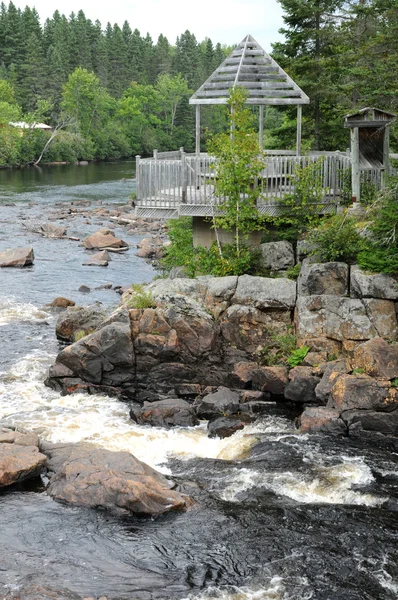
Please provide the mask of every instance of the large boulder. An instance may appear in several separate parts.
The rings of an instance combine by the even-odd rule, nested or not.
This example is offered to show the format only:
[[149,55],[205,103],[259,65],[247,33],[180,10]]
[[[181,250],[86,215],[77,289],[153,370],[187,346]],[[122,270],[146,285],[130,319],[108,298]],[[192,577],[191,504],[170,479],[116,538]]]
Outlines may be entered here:
[[339,262],[319,263],[311,264],[310,259],[305,259],[302,264],[300,274],[297,283],[299,295],[304,296],[322,295],[324,294],[340,296],[348,296],[348,291],[349,269],[347,264]]
[[110,248],[114,249],[127,248],[128,244],[124,241],[122,239],[116,238],[114,232],[111,230],[103,228],[99,230],[85,239],[83,243],[86,249],[105,249]]
[[199,424],[199,421],[192,406],[186,401],[179,398],[169,398],[164,400],[152,402],[144,402],[143,406],[133,406],[130,411],[130,416],[136,423],[145,425],[146,424],[159,427],[170,427],[174,426],[191,427]]
[[312,374],[312,367],[302,367],[300,366],[293,369],[289,373],[289,381],[285,388],[284,393],[285,400],[286,399],[293,402],[302,404],[313,403],[317,403],[317,399],[315,393],[315,389],[320,381],[319,377]]
[[247,275],[243,275],[238,278],[238,282],[236,290],[231,300],[232,304],[250,305],[260,310],[274,309],[285,310],[290,310],[294,308],[296,300],[296,282],[285,278],[270,278],[258,277]]
[[218,437],[222,439],[228,437],[229,437],[238,431],[244,428],[245,423],[241,419],[237,417],[231,416],[227,417],[221,416],[212,421],[209,421],[208,426],[208,436],[211,438]]
[[[135,372],[134,353],[129,324],[114,322],[98,330],[67,347],[58,354],[55,365],[62,365],[62,369],[67,369],[72,372],[74,377],[90,383],[116,387],[134,380]],[[53,369],[50,373],[50,379],[60,376]]]
[[47,458],[39,452],[37,435],[31,434],[26,434],[2,428],[0,430],[0,489],[30,478],[34,478],[39,476]]
[[351,267],[350,284],[350,296],[353,298],[374,298],[394,300],[398,300],[398,278],[393,276],[379,273],[368,273],[361,270],[356,264]]
[[128,452],[114,452],[84,443],[74,445],[58,445],[43,448],[49,458],[47,464],[50,471],[50,480],[47,490],[48,494],[57,501],[78,506],[107,509],[122,514],[130,513],[156,515],[179,509],[185,509],[190,503],[187,497],[171,489],[175,484]]
[[296,311],[296,317],[297,334],[299,341],[310,338],[328,338],[342,342],[346,340],[363,341],[378,337],[391,340],[398,340],[398,325],[394,302],[389,300],[367,299],[354,299],[330,295],[314,295],[310,296],[298,296]]
[[335,435],[342,435],[347,434],[347,426],[337,410],[324,407],[306,407],[302,414],[300,416],[298,422],[301,433],[315,433],[320,432]]
[[59,339],[70,342],[75,340],[76,334],[78,338],[91,333],[103,322],[106,317],[106,313],[103,311],[95,307],[68,307],[68,310],[62,313],[59,317],[56,324],[56,334]]
[[393,379],[398,377],[398,344],[388,344],[383,338],[375,338],[359,345],[354,351],[351,360],[352,369],[359,369],[370,376],[387,379]]
[[351,366],[346,359],[342,359],[338,360],[332,361],[325,366],[322,378],[315,388],[315,395],[320,404],[325,404],[329,401],[330,392],[336,380],[342,373],[346,374],[351,371]]
[[290,242],[282,240],[273,242],[264,243],[259,246],[261,253],[261,263],[264,268],[268,269],[272,272],[283,271],[294,266],[295,262],[294,252],[292,244]]
[[285,388],[289,381],[287,368],[283,366],[261,366],[253,373],[252,382],[253,389],[271,393],[272,395],[281,396],[284,394]]
[[34,261],[34,253],[33,248],[29,247],[30,248],[20,248],[8,249],[0,253],[0,267],[22,267],[31,266]]
[[379,432],[385,435],[398,435],[398,409],[388,413],[368,410],[347,410],[340,415],[348,427],[349,435],[360,434],[361,431]]
[[247,306],[235,304],[227,309],[222,315],[220,319],[221,333],[223,338],[229,345],[245,351],[250,354],[259,354],[263,348],[273,342],[273,337],[288,334],[291,323],[290,312],[285,310],[276,310],[268,312],[264,312],[252,306]]
[[365,374],[354,373],[356,374],[341,374],[336,380],[330,391],[330,398],[326,407],[337,409],[340,413],[344,411],[354,409],[384,411],[389,412],[398,407],[398,394],[396,389],[391,387],[389,382],[385,380],[377,380]]
[[198,417],[204,419],[212,419],[221,416],[226,416],[233,415],[239,412],[239,407],[240,397],[238,393],[225,387],[220,387],[216,392],[208,394],[202,398],[195,401],[194,406],[196,410]]

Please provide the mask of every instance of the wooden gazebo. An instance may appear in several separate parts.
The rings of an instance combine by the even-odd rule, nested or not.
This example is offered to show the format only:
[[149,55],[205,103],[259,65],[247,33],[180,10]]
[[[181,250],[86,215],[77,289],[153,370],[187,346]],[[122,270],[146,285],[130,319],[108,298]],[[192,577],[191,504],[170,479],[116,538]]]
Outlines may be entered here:
[[242,41],[196,92],[189,100],[190,104],[196,105],[196,153],[200,154],[200,106],[226,104],[229,98],[229,90],[237,86],[243,86],[248,92],[247,104],[259,106],[259,137],[261,148],[263,145],[264,113],[264,105],[297,105],[297,131],[296,154],[301,155],[301,138],[302,104],[309,104],[309,98],[276,62],[272,57],[267,54],[251,35],[247,35]]

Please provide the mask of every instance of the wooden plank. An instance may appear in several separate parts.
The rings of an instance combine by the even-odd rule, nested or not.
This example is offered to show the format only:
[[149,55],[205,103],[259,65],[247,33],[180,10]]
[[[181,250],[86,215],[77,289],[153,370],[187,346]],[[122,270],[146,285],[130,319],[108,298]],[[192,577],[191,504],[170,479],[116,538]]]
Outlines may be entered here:
[[[264,80],[269,81],[287,81],[287,78],[282,74],[267,74],[266,77],[264,75],[249,73],[244,73],[244,80],[242,77],[241,81],[256,81],[260,82]],[[214,82],[225,80],[231,80],[232,74],[224,73],[220,73],[210,79]]]
[[301,150],[302,128],[302,107],[301,105],[297,105],[297,123],[296,144],[296,152],[297,156],[301,156]]
[[[261,90],[253,90],[247,87],[249,94],[249,98],[290,98],[295,97],[299,99],[300,97],[299,92],[292,90],[267,90],[269,89]],[[229,97],[229,89],[213,89],[211,90],[203,90],[197,94],[197,98],[225,97],[225,96]]]
[[[239,81],[239,85],[243,87],[255,89],[274,90],[292,89],[292,85],[287,82],[282,82],[272,81],[268,82],[258,81]],[[197,91],[199,92],[203,90],[220,89],[229,88],[233,86],[234,80],[228,79],[229,80],[207,83],[203,84],[202,89]]]
[[[254,105],[290,105],[305,104],[309,104],[309,99],[291,98],[248,98],[245,104]],[[195,98],[191,97],[188,104],[220,105],[227,103],[228,98]]]
[[[242,73],[252,73],[271,74],[275,74],[279,72],[278,67],[270,66],[249,66],[243,67],[242,65]],[[223,66],[221,69],[221,66],[217,72],[220,73],[227,73],[236,71],[236,66]]]
[[353,201],[360,203],[360,166],[359,143],[359,132],[358,127],[354,127],[356,128],[351,129],[351,149],[352,171],[352,193]]

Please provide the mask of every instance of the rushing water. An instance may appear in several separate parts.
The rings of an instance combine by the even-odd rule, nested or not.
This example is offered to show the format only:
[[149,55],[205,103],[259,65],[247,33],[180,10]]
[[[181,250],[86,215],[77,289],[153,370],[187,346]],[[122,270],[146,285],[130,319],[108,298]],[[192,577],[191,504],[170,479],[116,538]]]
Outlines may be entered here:
[[[190,511],[154,519],[120,518],[103,512],[60,505],[47,498],[43,483],[15,487],[0,494],[0,597],[29,583],[82,594],[104,594],[115,600],[185,599],[264,600],[388,600],[398,597],[397,568],[397,447],[391,438],[364,442],[298,434],[288,413],[270,402],[268,415],[226,440],[207,439],[205,426],[167,430],[138,426],[129,420],[127,405],[112,398],[79,394],[63,397],[42,385],[47,371],[59,348],[54,335],[55,314],[45,304],[62,294],[81,304],[101,303],[104,308],[115,306],[119,298],[113,290],[94,289],[107,282],[118,285],[150,280],[154,274],[153,267],[134,255],[134,244],[139,240],[117,227],[115,231],[133,246],[126,254],[114,256],[106,269],[81,266],[86,254],[78,241],[45,239],[30,231],[27,225],[52,218],[68,227],[68,235],[81,238],[108,222],[94,211],[99,206],[125,204],[134,187],[132,163],[109,164],[22,171],[0,171],[0,248],[33,245],[36,258],[33,268],[0,270],[0,423],[38,432],[42,440],[75,442],[85,440],[113,450],[123,449],[179,480],[181,488],[198,501]],[[55,218],[70,201],[81,211],[60,222]],[[77,291],[83,283],[92,289],[88,295]],[[79,201],[90,201],[91,217]]]

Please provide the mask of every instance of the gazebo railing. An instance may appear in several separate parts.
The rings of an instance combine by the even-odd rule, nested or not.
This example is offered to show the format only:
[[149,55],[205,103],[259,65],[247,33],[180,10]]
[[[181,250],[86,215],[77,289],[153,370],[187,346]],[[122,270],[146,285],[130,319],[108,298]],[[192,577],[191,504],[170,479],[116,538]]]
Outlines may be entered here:
[[[184,214],[195,214],[194,207],[212,207],[221,204],[224,199],[214,195],[214,189],[217,178],[217,160],[205,153],[195,154],[187,154],[181,149],[174,152],[155,152],[153,157],[143,159],[137,157],[136,177],[137,181],[137,206],[179,210],[185,204]],[[350,157],[343,153],[338,152],[316,153],[299,157],[287,151],[267,151],[266,162],[258,181],[253,183],[261,188],[258,202],[259,208],[280,204],[285,195],[294,192],[295,172],[298,166],[302,168],[312,164],[316,165],[314,175],[324,191],[324,203],[336,203],[343,193],[345,174],[351,167]]]

